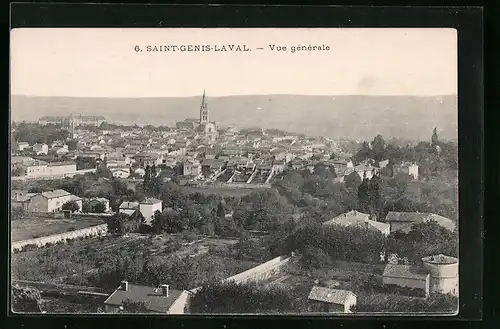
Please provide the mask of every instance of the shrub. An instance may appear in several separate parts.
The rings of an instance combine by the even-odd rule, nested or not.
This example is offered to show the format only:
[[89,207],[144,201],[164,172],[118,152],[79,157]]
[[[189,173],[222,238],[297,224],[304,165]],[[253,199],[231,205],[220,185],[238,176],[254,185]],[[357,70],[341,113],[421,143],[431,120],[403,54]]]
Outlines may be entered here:
[[30,251],[38,249],[38,246],[34,244],[30,244],[23,246],[21,249],[21,251],[25,252],[26,251]]

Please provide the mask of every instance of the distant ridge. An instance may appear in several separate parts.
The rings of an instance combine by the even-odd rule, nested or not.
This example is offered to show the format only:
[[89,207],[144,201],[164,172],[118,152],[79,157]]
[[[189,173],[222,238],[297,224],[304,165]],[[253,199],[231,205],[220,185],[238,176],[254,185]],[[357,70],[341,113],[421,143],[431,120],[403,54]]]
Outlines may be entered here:
[[[211,118],[222,126],[274,128],[310,135],[318,135],[335,138],[344,137],[361,140],[368,139],[379,133],[384,136],[417,140],[429,140],[433,127],[438,127],[439,136],[446,139],[453,140],[457,138],[457,99],[456,95],[430,96],[362,96],[358,95],[336,96],[284,95],[257,95],[212,97],[208,96],[208,104]],[[12,95],[11,100],[11,119],[15,121],[33,121],[43,116],[67,115],[71,113],[82,113],[86,115],[102,115],[112,122],[133,124],[174,125],[176,121],[186,118],[198,118],[200,96],[184,97],[123,98],[51,97]]]

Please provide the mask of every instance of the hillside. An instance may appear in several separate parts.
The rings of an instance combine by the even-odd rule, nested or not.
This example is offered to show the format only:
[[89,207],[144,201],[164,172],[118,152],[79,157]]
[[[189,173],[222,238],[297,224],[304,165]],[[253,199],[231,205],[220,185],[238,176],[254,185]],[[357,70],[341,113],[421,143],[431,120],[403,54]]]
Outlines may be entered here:
[[[457,96],[446,96],[421,97],[411,96],[316,96],[294,95],[253,95],[246,96],[209,97],[208,102],[211,118],[221,126],[232,125],[239,128],[250,127],[275,128],[311,135],[320,135],[334,138],[343,137],[358,139],[370,139],[379,132],[382,136],[421,140],[428,140],[434,126],[438,127],[439,137],[447,139],[457,139]],[[72,113],[81,113],[87,115],[105,115],[110,122],[160,125],[161,124],[173,125],[177,121],[188,117],[197,119],[200,97],[174,98],[85,98],[24,96],[12,95],[11,118],[15,121],[31,121],[47,115],[66,115]]]

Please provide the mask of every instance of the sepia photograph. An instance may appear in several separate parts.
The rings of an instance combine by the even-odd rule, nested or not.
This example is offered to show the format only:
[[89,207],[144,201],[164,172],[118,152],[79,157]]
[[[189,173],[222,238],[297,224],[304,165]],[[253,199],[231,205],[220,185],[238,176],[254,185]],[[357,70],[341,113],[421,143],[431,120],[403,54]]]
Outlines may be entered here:
[[78,314],[139,314],[154,315],[225,314],[354,316],[457,315],[459,302],[458,115],[458,69],[457,30],[450,28],[15,28],[10,33],[10,307],[13,313]]

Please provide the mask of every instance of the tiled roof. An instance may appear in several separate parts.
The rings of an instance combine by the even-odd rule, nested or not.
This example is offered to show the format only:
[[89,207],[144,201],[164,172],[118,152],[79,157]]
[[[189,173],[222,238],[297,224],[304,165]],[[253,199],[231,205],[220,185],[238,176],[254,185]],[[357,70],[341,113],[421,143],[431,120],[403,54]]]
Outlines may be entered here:
[[364,213],[351,211],[347,213],[340,215],[324,223],[326,225],[334,224],[346,226],[361,227],[366,227],[367,223],[371,227],[376,229],[381,232],[385,232],[386,230],[390,229],[390,225],[386,223],[383,223],[368,219],[370,215]]
[[59,190],[55,190],[41,193],[41,195],[49,199],[61,197],[71,195],[71,193],[61,189],[57,189]]
[[324,288],[326,287],[313,286],[307,299],[323,302],[335,304],[344,304],[349,296],[355,296],[351,291],[336,289]]
[[119,208],[122,209],[137,209],[139,207],[139,203],[137,202],[133,202],[125,201],[123,202],[122,202]]
[[129,282],[127,291],[122,290],[119,288],[112,294],[108,298],[104,304],[118,306],[122,305],[125,300],[129,299],[135,302],[143,302],[148,311],[159,313],[166,313],[182,293],[182,291],[169,289],[168,296],[163,296],[161,289],[157,289],[150,287],[131,284]]
[[408,212],[392,212],[392,211],[387,214],[385,221],[388,222],[398,222],[417,223],[426,222],[432,220],[436,221],[440,225],[446,228],[452,232],[455,228],[455,224],[452,220],[442,216],[435,214],[430,213]]
[[421,268],[415,267],[411,265],[403,265],[387,264],[384,270],[383,275],[385,277],[407,278],[412,279],[425,280],[429,274],[424,272]]
[[448,256],[442,254],[438,254],[438,255],[427,256],[427,257],[422,258],[422,261],[429,263],[436,264],[443,264],[441,265],[448,264],[453,264],[458,262],[458,259],[454,257]]
[[149,205],[155,204],[163,202],[162,201],[155,198],[148,198],[142,202],[140,203],[143,204],[151,204]]

